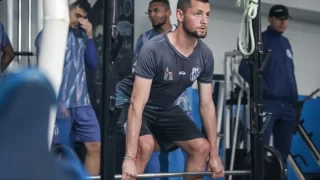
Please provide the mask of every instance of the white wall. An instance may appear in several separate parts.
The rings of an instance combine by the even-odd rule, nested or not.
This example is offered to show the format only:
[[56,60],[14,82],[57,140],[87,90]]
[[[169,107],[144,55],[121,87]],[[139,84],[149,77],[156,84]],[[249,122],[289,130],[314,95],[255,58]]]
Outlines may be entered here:
[[[317,75],[318,75],[320,64],[319,56],[320,58],[320,25],[310,24],[292,20],[289,25],[289,27],[285,34],[291,42],[293,50],[296,76],[298,86],[299,94],[304,95],[308,94],[312,91],[320,87],[320,82]],[[239,31],[242,13],[216,7],[213,7],[213,13],[211,16],[208,29],[208,35],[204,40],[213,51],[215,58],[215,73],[219,74],[223,74],[223,65],[224,53],[227,51],[231,51],[236,48],[236,41]],[[139,3],[135,5],[135,40],[143,32],[151,27],[148,18],[145,14],[148,4]],[[263,15],[262,30],[266,29],[267,25],[267,17]]]
[[[320,82],[317,75],[319,71],[320,63],[319,59],[320,55],[319,46],[320,48],[320,25],[316,25],[304,23],[296,21],[291,21],[289,25],[288,29],[284,35],[288,37],[292,45],[294,56],[295,69],[298,86],[299,94],[308,94],[312,91],[320,87]],[[223,60],[224,52],[232,50],[236,48],[236,40],[239,30],[241,19],[241,13],[233,12],[221,9],[214,9],[212,17],[210,21],[208,37],[204,40],[212,49],[214,53],[216,62],[215,71],[217,73],[223,73]],[[267,17],[263,16],[262,29],[266,28],[268,24]]]
[[319,6],[320,8],[320,1],[318,0],[262,0],[262,2],[270,4],[282,4],[289,7],[293,7],[296,8],[311,11],[315,11],[319,12],[320,11]]
[[[298,9],[304,11],[309,11],[320,12],[320,8],[319,10],[320,5],[320,1],[318,0],[261,0],[261,3],[264,5],[268,5],[281,4],[286,6],[290,8],[293,8]],[[235,6],[237,0],[214,0],[217,1],[230,1]],[[241,0],[242,3],[245,0]],[[212,1],[212,3],[216,3],[214,2]]]
[[[275,4],[282,4],[288,7],[290,14],[295,20],[306,21],[314,23],[320,23],[320,8],[319,10],[320,5],[320,1],[318,0],[265,0],[261,0],[261,6],[260,4],[261,9],[260,9],[262,14],[268,14],[269,12],[270,7],[274,5]],[[215,1],[210,1],[211,5],[213,5],[213,7],[222,7],[235,10],[240,10],[244,9],[242,7],[240,8],[236,6],[236,0],[213,0]]]

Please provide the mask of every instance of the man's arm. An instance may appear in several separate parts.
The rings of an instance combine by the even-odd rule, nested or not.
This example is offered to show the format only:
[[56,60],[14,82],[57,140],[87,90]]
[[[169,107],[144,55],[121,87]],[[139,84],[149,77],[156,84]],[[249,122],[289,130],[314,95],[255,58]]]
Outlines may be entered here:
[[141,128],[143,111],[149,96],[151,87],[152,79],[147,79],[136,76],[134,84],[131,98],[131,102],[129,107],[128,116],[127,126],[126,145],[127,146],[126,153],[126,157],[132,157],[136,158],[138,146],[138,140]]
[[210,155],[211,157],[217,155],[218,152],[216,144],[217,134],[216,121],[216,117],[215,108],[212,97],[212,80],[214,65],[213,66],[214,62],[213,56],[211,50],[208,50],[207,57],[206,56],[205,66],[199,78],[198,79],[199,86],[200,108],[200,113],[205,130],[208,138],[208,140],[211,146]]
[[210,83],[199,83],[200,104],[200,114],[202,118],[203,123],[208,139],[209,142],[211,146],[210,155],[217,155],[217,140],[216,142],[217,136],[216,117],[215,106],[213,102],[212,95],[212,84]]
[[149,97],[152,81],[155,74],[156,69],[156,65],[155,52],[150,46],[144,46],[141,50],[138,56],[136,68],[134,73],[135,75],[135,79],[133,87],[133,91],[131,96],[131,100],[128,113],[127,129],[126,142],[126,156],[135,158],[137,154],[138,142],[142,121],[142,117],[143,111]]
[[7,68],[14,58],[15,56],[13,48],[5,30],[2,24],[1,23],[2,34],[1,51],[2,51],[1,62],[1,68],[2,72],[4,72],[6,68]]
[[96,69],[98,66],[99,60],[99,56],[95,46],[94,39],[92,38],[88,39],[87,38],[87,43],[85,55],[85,63],[88,68],[92,69]]

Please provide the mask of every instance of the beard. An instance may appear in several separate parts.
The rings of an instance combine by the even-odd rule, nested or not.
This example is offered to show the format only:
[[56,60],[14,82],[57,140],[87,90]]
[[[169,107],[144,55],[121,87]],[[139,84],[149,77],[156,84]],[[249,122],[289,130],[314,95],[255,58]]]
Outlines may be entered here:
[[161,21],[155,24],[152,24],[152,27],[156,29],[161,29],[167,22],[167,17],[163,17],[159,20]]
[[152,27],[155,29],[159,29],[165,24],[163,23],[159,23],[157,24],[152,24]]
[[195,29],[195,31],[191,31],[188,27],[186,22],[185,20],[182,24],[184,25],[182,26],[187,35],[197,38],[205,38],[207,34],[207,32],[206,32],[202,34],[198,33]]

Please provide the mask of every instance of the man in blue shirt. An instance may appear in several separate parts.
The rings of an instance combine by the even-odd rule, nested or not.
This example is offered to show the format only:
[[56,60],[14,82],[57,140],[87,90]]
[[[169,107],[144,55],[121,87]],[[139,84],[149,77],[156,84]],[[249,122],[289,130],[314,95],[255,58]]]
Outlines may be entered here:
[[[77,0],[69,6],[70,10],[70,26],[68,35],[62,83],[58,97],[59,105],[58,104],[57,120],[53,142],[55,144],[63,143],[64,140],[61,134],[68,134],[75,141],[80,142],[84,142],[87,152],[85,159],[85,166],[91,175],[98,175],[100,172],[100,129],[98,121],[90,102],[87,87],[85,68],[85,64],[90,69],[96,69],[98,65],[98,55],[94,43],[91,24],[86,17],[91,8],[87,0]],[[36,39],[35,43],[38,56],[41,45],[41,31]]]
[[0,51],[1,61],[0,66],[1,64],[1,70],[0,74],[2,74],[6,69],[15,57],[13,48],[5,30],[3,25],[0,20],[0,45],[1,49]]
[[148,13],[147,11],[150,20],[152,24],[153,28],[141,34],[138,39],[136,45],[133,62],[133,72],[136,65],[136,59],[142,47],[147,41],[156,36],[162,33],[170,31],[174,31],[177,27],[175,25],[171,25],[170,20],[171,13],[169,1],[167,0],[152,0],[149,2]]
[[[274,147],[279,151],[285,163],[290,150],[292,136],[294,132],[296,116],[295,105],[298,97],[297,86],[294,71],[293,55],[291,46],[289,40],[283,34],[288,25],[288,19],[290,18],[288,8],[282,5],[274,5],[270,10],[268,19],[270,24],[267,29],[267,30],[262,33],[262,39],[264,51],[272,50],[272,55],[267,63],[262,75],[263,93],[263,111],[272,113],[272,117],[264,134],[264,143],[269,144],[271,135],[273,132],[273,137]],[[247,82],[249,79],[249,72],[247,64],[246,65],[243,60],[239,68],[239,72]]]

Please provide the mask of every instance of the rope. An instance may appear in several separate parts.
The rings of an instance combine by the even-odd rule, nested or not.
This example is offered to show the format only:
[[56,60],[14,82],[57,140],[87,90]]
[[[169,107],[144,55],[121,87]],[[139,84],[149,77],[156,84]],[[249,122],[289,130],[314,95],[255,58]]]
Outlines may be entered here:
[[[252,55],[255,49],[255,41],[254,37],[252,24],[252,20],[256,18],[258,9],[258,1],[260,0],[243,0],[244,7],[245,9],[242,20],[238,39],[238,46],[240,51],[243,55],[245,57]],[[237,0],[237,6],[241,6],[241,0]],[[249,44],[251,45],[250,50],[249,48]]]

